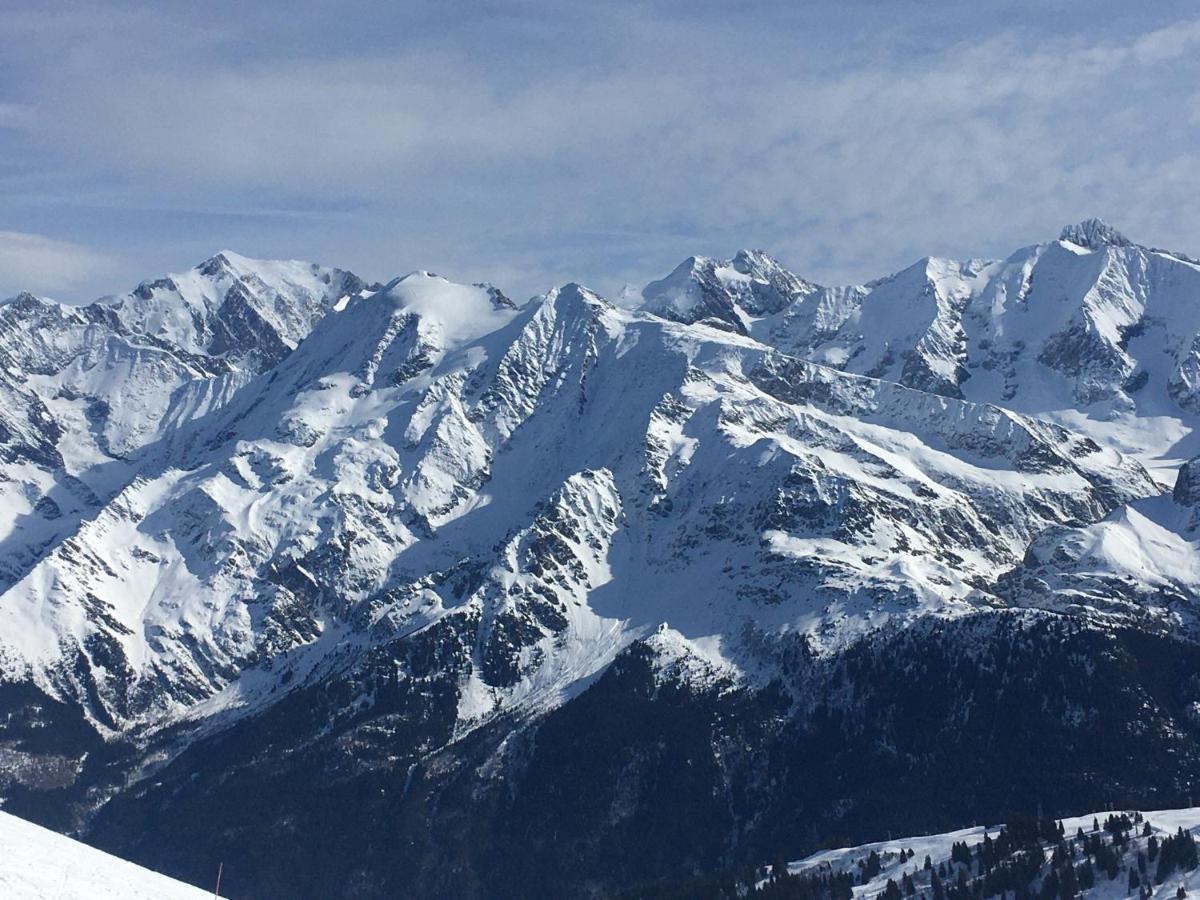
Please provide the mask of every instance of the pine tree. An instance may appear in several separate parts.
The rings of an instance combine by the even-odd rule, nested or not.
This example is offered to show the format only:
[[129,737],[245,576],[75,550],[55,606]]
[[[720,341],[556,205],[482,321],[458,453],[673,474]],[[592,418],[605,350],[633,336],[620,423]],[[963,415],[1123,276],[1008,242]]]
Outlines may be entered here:
[[864,872],[863,883],[868,882],[880,873],[881,869],[881,862],[880,857],[877,851],[872,850],[868,857]]
[[1086,890],[1092,888],[1095,883],[1094,869],[1090,860],[1086,860],[1078,871],[1078,882],[1081,888]]
[[1128,887],[1131,892],[1136,888],[1140,888],[1140,880],[1138,871],[1135,867],[1130,867],[1129,872]]
[[941,878],[936,870],[931,874],[931,888],[932,900],[945,900],[945,894]]
[[1181,827],[1178,833],[1177,840],[1181,845],[1180,856],[1180,867],[1186,871],[1194,870],[1200,863],[1195,841],[1190,833],[1185,833]]
[[1072,900],[1078,892],[1078,884],[1074,866],[1068,863],[1062,869],[1059,892],[1062,900]]
[[1057,872],[1052,868],[1043,880],[1039,896],[1044,900],[1057,900],[1059,893],[1059,878]]

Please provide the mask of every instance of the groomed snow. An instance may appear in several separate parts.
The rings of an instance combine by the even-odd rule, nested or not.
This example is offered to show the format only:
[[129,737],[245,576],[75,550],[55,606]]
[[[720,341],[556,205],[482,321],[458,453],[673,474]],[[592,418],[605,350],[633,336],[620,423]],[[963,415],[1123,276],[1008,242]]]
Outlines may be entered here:
[[8,814],[0,812],[0,895],[7,900],[204,900],[213,898],[213,892],[182,883]]

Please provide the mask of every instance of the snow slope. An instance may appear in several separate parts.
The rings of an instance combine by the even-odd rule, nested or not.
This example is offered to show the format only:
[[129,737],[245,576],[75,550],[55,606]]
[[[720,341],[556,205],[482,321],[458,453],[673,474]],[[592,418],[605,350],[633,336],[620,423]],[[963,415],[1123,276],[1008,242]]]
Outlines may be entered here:
[[213,898],[213,893],[179,882],[0,811],[0,894],[9,900],[201,900]]
[[306,263],[252,260],[225,252],[186,272],[143,283],[129,293],[74,307],[23,293],[0,307],[0,462],[6,465],[0,482],[0,587],[6,586],[32,561],[64,538],[160,454],[158,444],[182,424],[222,407],[251,377],[281,360],[338,301],[367,287],[353,274]]
[[678,320],[719,322],[786,351],[820,363],[946,395],[991,403],[1056,421],[1142,459],[1169,484],[1175,467],[1200,450],[1196,433],[1200,376],[1200,263],[1183,255],[1137,245],[1103,222],[1092,219],[1064,229],[1058,240],[1025,248],[1000,261],[927,258],[898,273],[861,286],[828,288],[801,280],[764,255],[742,253],[729,262],[695,259],[645,289],[643,309]]
[[1197,488],[1200,459],[1193,459],[1181,467],[1173,492],[1119,507],[1101,521],[1081,527],[1050,527],[1030,544],[1022,565],[1005,574],[996,586],[996,593],[1019,605],[1039,606],[1074,613],[1119,618],[1146,628],[1187,631],[1195,627],[1200,591],[1200,492]]
[[463,721],[474,721],[516,706],[554,704],[601,670],[623,646],[665,624],[741,672],[758,665],[741,645],[747,633],[805,635],[819,646],[835,648],[867,629],[931,614],[956,617],[993,601],[974,599],[1047,527],[1091,524],[1125,501],[1151,496],[1158,488],[1140,465],[1053,425],[1002,410],[804,363],[740,335],[616,308],[573,284],[517,308],[492,287],[459,285],[419,272],[329,313],[296,350],[209,415],[182,424],[170,442],[179,449],[159,468],[149,467],[16,580],[0,605],[2,651],[8,672],[26,673],[52,695],[79,700],[107,728],[152,722],[222,693],[221,704],[254,705],[245,672],[271,670],[264,691],[297,666],[320,678],[320,659],[422,631],[447,618],[473,635],[460,686]]
[[[855,847],[822,851],[786,865],[791,874],[806,874],[848,872],[857,875],[859,861],[867,858],[872,851],[879,854],[882,866],[879,874],[864,884],[854,884],[854,898],[872,898],[881,896],[889,879],[899,883],[903,873],[908,872],[916,884],[918,892],[929,889],[929,877],[921,870],[927,854],[935,868],[944,863],[954,871],[950,851],[955,843],[965,842],[973,851],[986,834],[994,838],[1001,828],[997,825],[978,825],[946,833],[905,837],[876,842]],[[1159,839],[1175,833],[1180,828],[1195,835],[1200,835],[1200,807],[1169,810],[1145,811],[1141,813]],[[1082,892],[1084,897],[1112,899],[1138,896],[1137,890],[1129,891],[1123,868],[1120,876],[1111,882],[1100,872],[1095,887]],[[1179,885],[1183,884],[1189,893],[1200,889],[1200,868],[1189,872],[1176,872],[1161,885],[1152,885],[1154,898],[1174,898]],[[1089,814],[1061,819],[1066,835],[1072,838],[1080,828],[1091,834],[1094,820],[1102,822],[1111,814],[1125,812],[1132,816],[1134,811],[1107,810]],[[1131,852],[1144,847],[1146,838],[1140,837],[1140,825],[1132,839]],[[912,850],[915,854],[911,860],[900,860],[901,850]]]
[[[502,714],[550,709],[591,682],[625,646],[647,636],[737,677],[769,679],[779,666],[773,649],[789,639],[829,654],[868,632],[1007,606],[1076,610],[1080,569],[1098,594],[1089,616],[1192,624],[1194,545],[1151,515],[1165,488],[1138,460],[1166,467],[1191,425],[1185,345],[1200,269],[1183,257],[1136,246],[1095,222],[998,263],[928,260],[861,288],[819,289],[757,250],[723,261],[694,258],[646,289],[644,310],[618,309],[580,285],[563,285],[518,307],[493,285],[461,285],[422,271],[373,287],[340,270],[219,254],[194,269],[78,309],[24,296],[0,309],[0,465],[0,670],[80,708],[105,732],[145,731],[264,706],[391,643],[447,635],[446,674],[455,684],[459,733]],[[1137,545],[1161,564],[1108,552],[1093,578],[1094,549]],[[1163,616],[1145,599],[1169,581],[1175,595]],[[1043,550],[1066,534],[1071,548]],[[1113,590],[1132,576],[1138,591]]]

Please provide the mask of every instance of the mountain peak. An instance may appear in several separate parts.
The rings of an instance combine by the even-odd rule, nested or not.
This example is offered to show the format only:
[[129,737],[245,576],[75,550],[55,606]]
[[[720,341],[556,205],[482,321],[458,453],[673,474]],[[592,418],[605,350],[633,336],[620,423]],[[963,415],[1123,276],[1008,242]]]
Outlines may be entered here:
[[1133,243],[1124,235],[1101,219],[1093,217],[1076,224],[1065,226],[1058,239],[1073,243],[1079,246],[1097,250],[1109,246],[1129,246]]
[[499,327],[508,321],[516,311],[516,305],[497,301],[498,290],[489,285],[466,285],[453,282],[441,276],[425,271],[415,271],[392,282],[379,296],[391,302],[395,308],[416,314],[428,322],[436,322],[448,340],[462,341],[476,338]]
[[220,251],[194,267],[197,272],[207,277],[215,277],[223,273],[234,273],[229,251]]
[[32,304],[39,305],[45,301],[28,291],[21,291],[14,296],[6,299],[0,299],[0,306],[4,305],[25,306]]
[[742,248],[738,250],[731,261],[733,267],[747,274],[753,267],[767,266],[782,269],[782,265],[775,258],[765,251],[757,249]]
[[699,256],[689,257],[664,278],[650,283],[643,290],[642,310],[688,324],[707,319],[710,323],[723,322],[734,330],[745,333],[748,320],[780,312],[799,297],[815,290],[814,286],[785,269],[777,260],[761,250],[741,249],[730,260]]

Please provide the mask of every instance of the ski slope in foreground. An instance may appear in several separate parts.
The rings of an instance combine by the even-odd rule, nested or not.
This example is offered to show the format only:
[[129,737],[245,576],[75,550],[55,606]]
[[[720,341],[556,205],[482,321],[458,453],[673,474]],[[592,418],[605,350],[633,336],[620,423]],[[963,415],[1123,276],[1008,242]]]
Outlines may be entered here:
[[8,814],[0,812],[0,895],[8,900],[203,900],[213,897],[212,893],[169,878]]

